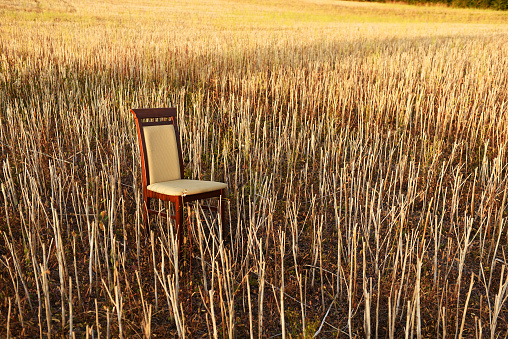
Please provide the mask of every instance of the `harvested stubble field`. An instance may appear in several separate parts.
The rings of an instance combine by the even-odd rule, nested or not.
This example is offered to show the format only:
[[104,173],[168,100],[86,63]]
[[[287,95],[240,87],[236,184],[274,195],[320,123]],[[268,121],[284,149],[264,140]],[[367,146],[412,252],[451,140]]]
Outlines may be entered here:
[[[128,1],[0,1],[0,203],[0,336],[153,337],[366,337],[503,337],[508,335],[507,145],[508,137],[508,14],[500,12],[333,1],[264,2],[260,1],[169,2],[160,0]],[[171,225],[164,219],[151,218],[151,231],[147,236],[141,218],[141,175],[136,130],[129,108],[178,106],[187,177],[220,180],[229,184],[224,232],[220,231],[219,219],[193,204],[187,207],[192,233],[187,235],[182,256],[178,261]]]

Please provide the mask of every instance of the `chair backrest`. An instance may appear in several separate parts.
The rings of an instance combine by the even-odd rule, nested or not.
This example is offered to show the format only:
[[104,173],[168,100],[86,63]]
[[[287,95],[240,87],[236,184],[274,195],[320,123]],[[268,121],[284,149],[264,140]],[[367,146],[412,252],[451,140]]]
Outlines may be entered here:
[[142,165],[143,181],[144,187],[154,183],[180,179],[183,178],[183,162],[177,122],[176,108],[152,108],[148,109],[130,109],[134,115],[137,127]]

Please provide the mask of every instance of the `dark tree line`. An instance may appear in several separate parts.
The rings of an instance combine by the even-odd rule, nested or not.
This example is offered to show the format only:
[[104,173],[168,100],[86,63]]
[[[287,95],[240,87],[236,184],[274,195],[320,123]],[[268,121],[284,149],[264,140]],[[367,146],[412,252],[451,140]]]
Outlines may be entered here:
[[[441,3],[447,4],[448,6],[457,7],[480,8],[489,8],[499,10],[508,10],[508,0],[406,0],[404,1],[410,4]],[[384,2],[387,0],[365,0],[370,1]]]

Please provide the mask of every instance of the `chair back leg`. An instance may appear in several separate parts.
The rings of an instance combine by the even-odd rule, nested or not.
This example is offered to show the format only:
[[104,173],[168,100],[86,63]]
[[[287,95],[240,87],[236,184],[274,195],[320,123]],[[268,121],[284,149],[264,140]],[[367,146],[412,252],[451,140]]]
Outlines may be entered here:
[[221,193],[219,199],[220,213],[221,223],[221,227],[224,228],[225,222],[224,204],[224,199],[223,199],[225,194],[225,190],[221,190]]

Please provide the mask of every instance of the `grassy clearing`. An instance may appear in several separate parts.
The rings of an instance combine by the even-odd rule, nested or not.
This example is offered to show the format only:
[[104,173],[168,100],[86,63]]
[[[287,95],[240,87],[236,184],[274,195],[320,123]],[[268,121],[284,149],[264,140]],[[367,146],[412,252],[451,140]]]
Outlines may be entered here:
[[[160,1],[95,3],[83,0],[64,6],[59,2],[28,3],[24,9],[0,1],[0,147],[1,151],[0,278],[0,324],[6,336],[146,336],[231,337],[364,336],[507,336],[507,224],[508,47],[504,12],[341,2],[293,4],[258,2],[167,3]],[[225,233],[220,232],[217,218],[192,205],[188,207],[193,239],[180,261],[175,260],[175,241],[168,221],[152,218],[152,232],[147,236],[141,224],[139,155],[130,107],[178,106],[187,177],[221,180],[229,184]],[[427,23],[429,16],[442,23]]]

